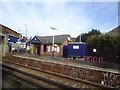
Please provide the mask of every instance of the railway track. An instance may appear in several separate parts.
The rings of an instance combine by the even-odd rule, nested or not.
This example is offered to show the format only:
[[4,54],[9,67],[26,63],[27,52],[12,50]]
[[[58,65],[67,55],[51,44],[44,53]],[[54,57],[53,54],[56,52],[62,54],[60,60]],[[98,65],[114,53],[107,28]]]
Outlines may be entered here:
[[[9,82],[5,82],[5,81],[3,81],[3,90],[4,88],[13,88],[14,87],[14,88],[31,88],[37,90],[37,88],[38,86],[32,83],[32,84],[30,82],[28,82],[28,80],[25,80],[21,78],[11,74],[6,71],[2,71],[2,75],[3,75],[3,80],[5,79],[7,79],[6,81],[9,80]],[[42,86],[40,88],[43,89]],[[15,85],[18,85],[18,86],[15,86]],[[7,86],[5,86],[7,84]],[[10,82],[12,82],[10,83]],[[5,85],[4,84],[5,84]]]
[[3,72],[5,72],[16,77],[21,79],[32,84],[33,85],[35,85],[35,88],[41,88],[45,89],[52,88],[62,88],[60,89],[67,88],[72,88],[74,87],[70,87],[66,85],[64,85],[58,82],[53,81],[55,80],[50,80],[43,77],[28,73],[14,68],[8,67],[10,66],[3,65]]
[[38,89],[39,87],[42,88],[46,89],[51,88],[57,88],[61,89],[70,88],[76,89],[85,88],[105,88],[98,85],[95,85],[81,81],[72,79],[72,78],[65,77],[60,75],[57,75],[48,71],[49,72],[42,70],[37,70],[33,68],[27,66],[23,66],[19,64],[14,63],[7,60],[3,60],[3,66],[2,64],[3,70],[3,71],[12,75],[19,78],[24,80],[25,81],[35,85]]
[[[24,84],[25,82],[26,86],[27,84],[29,88],[40,88],[44,89],[51,88],[58,88],[58,87],[46,82],[45,81],[45,80],[39,78],[39,79],[35,77],[34,77],[31,75],[26,74],[22,72],[17,71],[12,68],[10,69],[9,70],[7,66],[7,68],[3,67],[3,73],[8,74],[11,76],[9,77],[13,77],[17,78],[16,81],[19,81]],[[14,71],[13,72],[13,70],[14,70]]]

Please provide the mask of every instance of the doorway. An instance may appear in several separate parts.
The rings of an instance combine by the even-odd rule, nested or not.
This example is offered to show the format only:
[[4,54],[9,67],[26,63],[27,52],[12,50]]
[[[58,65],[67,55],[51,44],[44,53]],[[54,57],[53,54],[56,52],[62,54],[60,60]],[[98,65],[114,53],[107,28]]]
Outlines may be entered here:
[[33,44],[33,51],[34,55],[40,55],[40,46],[42,45],[38,44]]

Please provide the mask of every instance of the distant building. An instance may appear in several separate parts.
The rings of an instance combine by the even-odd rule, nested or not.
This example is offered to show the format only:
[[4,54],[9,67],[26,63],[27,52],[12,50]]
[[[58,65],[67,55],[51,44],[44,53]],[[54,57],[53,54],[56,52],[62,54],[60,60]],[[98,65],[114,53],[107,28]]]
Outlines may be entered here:
[[18,40],[20,36],[21,38],[21,34],[20,34],[13,30],[5,26],[0,24],[0,56],[4,56],[6,52],[8,52],[10,48],[8,45],[9,45],[9,42],[14,43],[16,43]]
[[71,38],[72,42],[76,42],[76,38],[74,37]]
[[[53,51],[52,45],[53,47],[52,43],[53,45],[53,36],[35,36],[30,42],[32,48],[30,52],[31,52],[31,54],[46,55],[52,55],[52,49]],[[71,42],[71,36],[68,34],[64,34],[66,35],[55,35],[54,38],[54,45],[55,49],[54,50],[54,55],[62,56],[63,54],[63,46],[66,45]]]
[[120,26],[117,27],[112,30],[106,33],[112,36],[116,36],[120,35]]

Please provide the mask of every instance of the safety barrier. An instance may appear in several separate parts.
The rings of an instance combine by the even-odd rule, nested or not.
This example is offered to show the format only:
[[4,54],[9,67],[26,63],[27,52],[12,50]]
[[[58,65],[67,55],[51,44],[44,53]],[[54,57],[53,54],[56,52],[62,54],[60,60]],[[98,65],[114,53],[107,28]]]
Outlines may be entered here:
[[84,60],[94,62],[103,63],[103,58],[102,57],[90,56],[84,56],[84,58],[83,56]]

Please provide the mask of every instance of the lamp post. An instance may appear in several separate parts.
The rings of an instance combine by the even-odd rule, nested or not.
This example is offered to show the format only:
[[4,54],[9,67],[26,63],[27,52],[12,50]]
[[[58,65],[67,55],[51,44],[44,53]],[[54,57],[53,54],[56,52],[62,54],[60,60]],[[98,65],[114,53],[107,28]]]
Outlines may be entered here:
[[27,37],[27,24],[24,24],[26,28],[26,39]]
[[[52,57],[54,57],[54,33],[53,35],[53,42],[52,53]],[[55,28],[51,27],[52,30],[58,30]]]
[[[26,34],[25,43],[27,39],[27,24],[24,24],[26,28]],[[27,54],[27,49],[26,51],[27,47],[27,44],[23,45],[25,46],[25,49],[24,49]]]
[[81,44],[81,33],[79,37],[79,41]]

